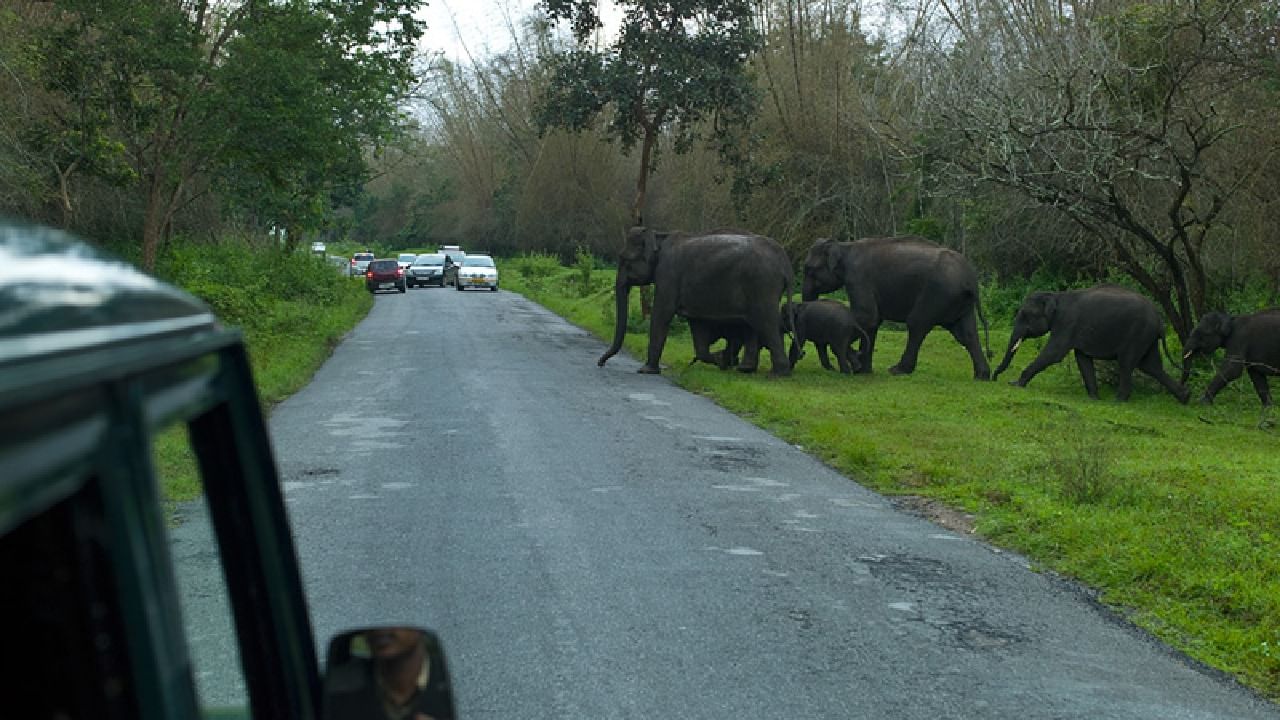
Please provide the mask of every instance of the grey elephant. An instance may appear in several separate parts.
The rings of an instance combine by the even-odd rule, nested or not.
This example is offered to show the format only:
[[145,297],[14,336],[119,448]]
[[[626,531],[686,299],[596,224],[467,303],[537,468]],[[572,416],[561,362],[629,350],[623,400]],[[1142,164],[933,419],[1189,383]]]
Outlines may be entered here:
[[1012,384],[1023,387],[1045,368],[1062,360],[1068,352],[1073,352],[1088,396],[1097,400],[1098,392],[1094,359],[1115,360],[1118,364],[1116,400],[1126,401],[1132,392],[1132,375],[1135,369],[1141,370],[1155,379],[1182,403],[1187,403],[1188,390],[1165,372],[1159,351],[1165,332],[1164,322],[1155,304],[1143,295],[1119,286],[1103,284],[1086,289],[1055,292],[1038,291],[1027,295],[1015,316],[1007,352],[993,375],[993,379],[1007,368],[1023,340],[1050,335],[1049,339],[1039,354]]
[[[773,239],[741,230],[721,229],[704,233],[658,232],[644,226],[630,228],[619,260],[615,291],[616,326],[613,342],[597,361],[602,366],[621,349],[626,330],[628,296],[632,286],[654,284],[647,357],[639,372],[655,374],[660,372],[659,361],[674,317],[677,313],[693,321],[743,321],[771,354],[771,375],[790,375],[790,368],[778,321],[778,305],[785,295],[789,299],[794,283],[792,265],[784,249]],[[758,353],[746,353],[738,370],[755,371]]]
[[[715,365],[723,370],[739,364],[740,353],[745,350],[747,357],[752,358],[747,364],[749,368],[754,368],[757,363],[759,348],[758,339],[749,324],[739,320],[721,321],[690,318],[688,322],[695,349],[695,355],[690,364],[700,361]],[[714,352],[710,351],[710,346],[723,339],[726,347]]]
[[795,304],[792,308],[783,308],[780,312],[780,323],[784,331],[794,332],[789,358],[793,368],[799,360],[806,342],[812,342],[816,347],[821,365],[828,370],[833,370],[828,354],[828,347],[835,356],[841,373],[849,374],[861,370],[861,365],[853,346],[854,341],[865,335],[857,323],[851,310],[844,304],[833,300],[820,299]]
[[1249,314],[1233,315],[1221,312],[1212,312],[1205,314],[1192,332],[1184,349],[1184,362],[1181,380],[1184,384],[1190,375],[1193,359],[1200,354],[1210,355],[1219,348],[1225,348],[1225,360],[1201,396],[1202,403],[1211,403],[1218,392],[1247,371],[1263,407],[1264,414],[1273,405],[1267,376],[1280,375],[1280,308],[1271,308]]
[[926,335],[936,326],[945,327],[970,354],[975,379],[987,380],[991,371],[977,332],[979,317],[986,328],[979,301],[977,273],[970,261],[959,253],[921,238],[907,237],[866,238],[849,242],[835,242],[821,238],[810,248],[804,264],[802,300],[813,301],[821,294],[845,288],[856,321],[865,332],[858,354],[862,372],[870,372],[878,329],[885,320],[904,322],[908,329],[908,340],[900,360],[888,370],[892,374],[909,374],[915,370],[921,345]]

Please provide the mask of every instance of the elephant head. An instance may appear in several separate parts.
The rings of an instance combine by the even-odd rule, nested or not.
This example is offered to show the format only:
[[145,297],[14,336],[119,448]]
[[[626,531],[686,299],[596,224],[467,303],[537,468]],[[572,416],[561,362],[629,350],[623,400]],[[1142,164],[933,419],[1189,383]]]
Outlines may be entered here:
[[843,254],[838,243],[826,238],[819,238],[807,253],[803,269],[802,300],[807,301],[816,300],[820,294],[835,291],[843,285],[842,259]]
[[1233,330],[1233,319],[1231,315],[1221,312],[1211,312],[1204,315],[1192,332],[1187,342],[1184,346],[1183,363],[1183,371],[1180,382],[1185,385],[1190,375],[1192,363],[1196,354],[1208,354],[1225,345]]
[[641,226],[635,226],[628,231],[623,248],[618,260],[618,268],[615,285],[615,331],[612,344],[598,360],[598,365],[603,366],[607,360],[620,351],[625,336],[628,317],[628,306],[630,289],[634,286],[650,284],[654,282],[654,277],[658,263],[658,252],[663,234],[656,233],[651,229]]
[[992,374],[993,380],[1009,366],[1023,339],[1041,337],[1049,332],[1057,307],[1057,294],[1050,292],[1034,292],[1027,296],[1015,316],[1011,335],[1006,353],[1002,361]]

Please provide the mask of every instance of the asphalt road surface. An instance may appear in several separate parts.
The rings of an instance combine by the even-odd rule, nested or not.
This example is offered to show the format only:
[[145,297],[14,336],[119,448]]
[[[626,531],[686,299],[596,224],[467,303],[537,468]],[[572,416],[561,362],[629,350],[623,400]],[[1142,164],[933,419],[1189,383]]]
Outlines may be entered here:
[[623,354],[596,368],[604,344],[516,294],[428,288],[378,296],[372,314],[340,345],[309,386],[276,409],[270,424],[317,633],[322,640],[341,630],[371,623],[419,623],[442,634],[463,719],[772,718],[1089,718],[1280,718],[1280,708],[1193,663],[1117,619],[1073,585],[1029,570],[1025,560],[904,512],[796,449],[660,377],[636,374],[638,363]]

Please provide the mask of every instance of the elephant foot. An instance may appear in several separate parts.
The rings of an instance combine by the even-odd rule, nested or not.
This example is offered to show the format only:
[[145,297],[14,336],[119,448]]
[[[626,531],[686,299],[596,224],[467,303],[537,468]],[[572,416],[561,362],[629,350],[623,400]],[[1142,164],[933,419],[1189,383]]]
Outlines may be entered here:
[[913,372],[914,368],[904,368],[900,365],[891,366],[888,371],[891,375],[908,375]]
[[790,377],[792,373],[791,368],[782,368],[772,369],[769,373],[769,378],[775,378]]
[[1198,401],[1200,405],[1204,406],[1208,406],[1213,404],[1213,398],[1206,395],[1203,395]]
[[1184,388],[1178,391],[1175,395],[1179,403],[1184,405],[1188,404],[1190,397],[1190,391]]
[[643,374],[650,374],[655,375],[660,374],[660,368],[653,366],[645,365],[637,370],[638,373]]
[[981,381],[991,381],[995,379],[989,372],[985,373],[979,372],[974,373],[974,379]]
[[736,368],[738,372],[746,374],[751,374],[757,372],[757,367],[739,366]]

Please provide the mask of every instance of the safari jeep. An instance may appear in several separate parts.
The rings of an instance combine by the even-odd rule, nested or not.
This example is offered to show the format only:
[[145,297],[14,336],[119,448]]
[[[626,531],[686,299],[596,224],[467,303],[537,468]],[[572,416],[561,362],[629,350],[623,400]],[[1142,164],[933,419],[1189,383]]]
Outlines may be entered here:
[[[240,332],[223,327],[201,302],[59,232],[0,218],[0,583],[0,635],[6,639],[5,718],[314,718],[379,717],[396,710],[443,720],[455,714],[443,655],[435,636],[418,628],[365,628],[333,638],[325,678],[320,675],[308,611],[272,454]],[[159,434],[185,432],[197,462],[203,504],[175,521],[161,498],[154,455]],[[193,577],[182,557],[202,557],[207,566]]]

